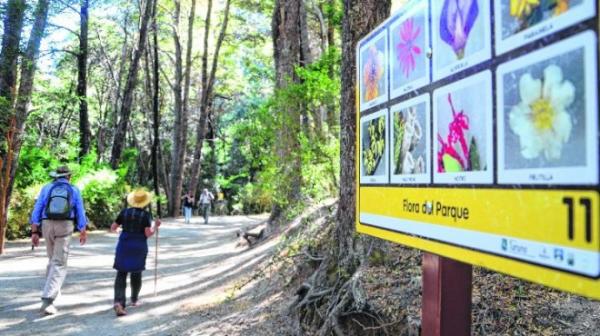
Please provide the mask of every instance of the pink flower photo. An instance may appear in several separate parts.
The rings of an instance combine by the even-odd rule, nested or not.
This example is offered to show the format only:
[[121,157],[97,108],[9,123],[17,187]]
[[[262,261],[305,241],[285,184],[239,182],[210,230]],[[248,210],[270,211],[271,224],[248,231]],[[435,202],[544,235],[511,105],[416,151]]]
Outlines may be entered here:
[[417,43],[417,39],[421,33],[421,28],[415,24],[412,17],[401,24],[399,33],[400,37],[400,42],[396,46],[398,60],[405,78],[408,78],[411,72],[415,70],[416,64],[415,58],[422,54],[422,50]]

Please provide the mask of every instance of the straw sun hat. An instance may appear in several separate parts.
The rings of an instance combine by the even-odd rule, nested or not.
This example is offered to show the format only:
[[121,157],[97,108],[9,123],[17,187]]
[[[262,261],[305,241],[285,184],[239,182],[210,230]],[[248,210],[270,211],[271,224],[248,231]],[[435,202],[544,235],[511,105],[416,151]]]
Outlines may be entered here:
[[127,199],[128,204],[132,207],[139,208],[143,208],[148,205],[151,201],[152,199],[152,195],[148,192],[142,189],[137,189],[128,194]]

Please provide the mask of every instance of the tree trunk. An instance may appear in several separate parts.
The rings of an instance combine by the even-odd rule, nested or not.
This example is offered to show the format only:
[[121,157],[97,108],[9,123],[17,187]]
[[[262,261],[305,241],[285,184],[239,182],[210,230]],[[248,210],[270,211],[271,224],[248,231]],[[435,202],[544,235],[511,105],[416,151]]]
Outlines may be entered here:
[[[298,202],[301,196],[302,176],[300,140],[298,136],[301,132],[301,124],[306,122],[305,117],[308,112],[305,106],[299,100],[277,105],[277,130],[278,139],[275,146],[279,167],[277,187],[278,194],[272,210],[270,224],[267,229],[268,233],[273,230],[272,224],[278,219],[284,207]],[[274,56],[276,75],[276,90],[285,90],[289,85],[300,82],[300,78],[296,75],[295,68],[299,66],[304,66],[311,61],[306,23],[306,10],[302,0],[276,0],[272,22],[272,29],[274,48]]]
[[5,145],[5,153],[0,158],[0,256],[4,251],[5,239],[7,224],[7,214],[10,198],[8,195],[11,182],[10,177],[10,169],[9,169],[14,158],[13,145],[13,135],[16,130],[15,123],[15,118],[13,117],[8,125],[1,125],[7,128]]
[[77,58],[78,66],[78,76],[77,95],[79,102],[79,121],[80,143],[80,148],[79,159],[81,159],[90,152],[91,134],[88,112],[87,95],[87,70],[88,48],[88,16],[89,0],[81,0],[80,17],[80,29],[79,40],[80,44],[79,51]]
[[189,96],[191,81],[192,52],[193,44],[193,33],[195,14],[196,1],[192,0],[190,13],[188,19],[188,29],[185,62],[185,69],[183,69],[182,50],[179,36],[176,29],[179,23],[180,9],[180,2],[175,2],[176,10],[173,34],[175,45],[175,81],[173,90],[175,98],[174,106],[175,118],[173,137],[173,147],[171,167],[171,186],[172,186],[169,205],[169,212],[171,216],[175,216],[180,206],[180,199],[183,187],[183,177],[187,144],[188,121],[189,115]]
[[354,229],[356,221],[355,213],[356,183],[356,102],[356,76],[355,49],[358,41],[389,16],[391,4],[389,0],[344,0],[344,13],[342,35],[341,95],[340,138],[340,197],[337,218],[336,235],[338,243],[338,255],[342,264],[345,256],[353,256]]
[[[6,6],[6,11],[3,24],[2,47],[0,54],[0,106],[2,113],[0,113],[0,118],[7,117],[6,109],[12,106],[16,82],[17,61],[19,54],[19,47],[23,24],[24,15],[26,7],[26,0],[9,0]],[[9,119],[5,120],[3,118],[0,131],[3,131],[5,125],[8,125]],[[5,134],[2,132],[3,138],[5,138]]]
[[16,105],[13,113],[14,117],[9,125],[8,144],[8,153],[0,158],[0,173],[2,177],[0,188],[0,195],[2,198],[0,214],[0,254],[3,253],[5,229],[6,231],[7,211],[12,191],[15,173],[17,168],[21,137],[22,130],[28,113],[28,107],[31,97],[32,90],[37,58],[39,54],[40,45],[47,23],[48,10],[49,0],[38,0],[34,14],[35,20],[33,24],[26,50],[21,63],[20,83],[16,100]]
[[125,87],[123,92],[120,113],[120,117],[114,137],[110,164],[113,169],[117,169],[120,162],[125,140],[127,133],[127,129],[131,113],[134,92],[137,82],[137,75],[140,59],[143,53],[146,42],[147,29],[153,6],[153,0],[147,0],[144,6],[137,46],[129,69]]
[[[227,0],[224,12],[224,18],[214,52],[210,74],[207,74],[208,62],[208,28],[205,29],[204,48],[202,70],[202,93],[200,107],[200,116],[196,133],[196,142],[190,174],[191,176],[188,190],[194,195],[196,194],[200,172],[200,168],[203,144],[205,138],[207,123],[211,109],[214,83],[219,59],[220,48],[224,39],[227,28],[231,1]],[[212,0],[209,0],[209,8],[206,19],[207,27],[210,25],[210,9],[212,5]]]
[[153,91],[152,100],[153,122],[153,134],[152,157],[153,181],[154,191],[157,198],[157,212],[158,218],[162,218],[162,212],[158,196],[160,195],[159,184],[158,153],[160,149],[159,124],[159,68],[158,45],[158,28],[156,20],[156,6],[157,2],[155,0],[153,11],[153,54],[152,52],[153,60],[153,83],[152,87]]
[[[327,37],[328,47],[330,51],[336,46],[335,41],[335,37],[336,25],[334,16],[335,16],[335,0],[329,0],[329,7],[327,15]],[[328,126],[330,131],[334,130],[339,124],[339,117],[336,112],[337,110],[333,104],[328,104],[326,113],[327,121]],[[333,61],[329,63],[329,73],[331,79],[335,76],[334,72],[335,70]]]
[[172,86],[174,101],[173,109],[174,113],[173,140],[173,147],[171,159],[170,178],[170,183],[172,187],[169,203],[169,216],[176,216],[180,206],[180,200],[182,189],[183,169],[186,143],[185,145],[186,136],[187,122],[182,110],[182,92],[183,70],[183,65],[181,41],[179,35],[179,29],[181,6],[180,1],[174,1],[175,11],[173,16],[172,33],[175,49],[174,79]]

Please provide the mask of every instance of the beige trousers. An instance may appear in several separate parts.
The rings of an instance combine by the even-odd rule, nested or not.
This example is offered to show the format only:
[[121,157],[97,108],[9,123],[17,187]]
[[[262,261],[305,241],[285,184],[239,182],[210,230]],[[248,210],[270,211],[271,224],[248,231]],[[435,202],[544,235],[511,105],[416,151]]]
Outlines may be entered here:
[[69,244],[74,228],[74,224],[72,220],[42,220],[42,232],[46,245],[46,250],[49,261],[47,266],[46,279],[42,295],[42,299],[48,299],[52,301],[57,297],[59,293],[67,274],[67,262],[69,251]]

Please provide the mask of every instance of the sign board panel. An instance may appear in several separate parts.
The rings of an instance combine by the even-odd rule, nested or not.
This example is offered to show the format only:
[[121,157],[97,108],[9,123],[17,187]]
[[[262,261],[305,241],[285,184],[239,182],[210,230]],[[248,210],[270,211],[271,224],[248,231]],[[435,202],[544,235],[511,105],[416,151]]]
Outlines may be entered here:
[[550,1],[513,6],[511,0],[410,1],[357,45],[357,183],[357,231],[437,254],[600,300],[600,203],[598,79],[598,0]]

